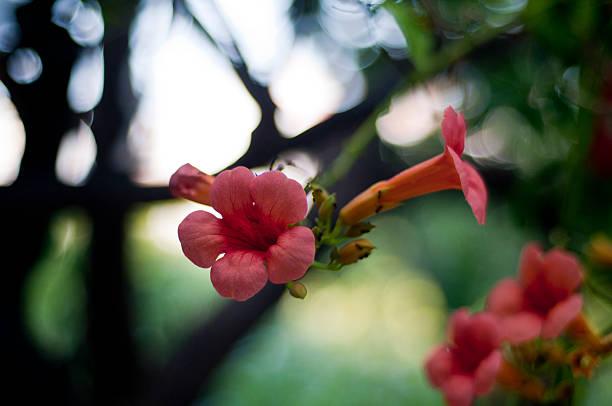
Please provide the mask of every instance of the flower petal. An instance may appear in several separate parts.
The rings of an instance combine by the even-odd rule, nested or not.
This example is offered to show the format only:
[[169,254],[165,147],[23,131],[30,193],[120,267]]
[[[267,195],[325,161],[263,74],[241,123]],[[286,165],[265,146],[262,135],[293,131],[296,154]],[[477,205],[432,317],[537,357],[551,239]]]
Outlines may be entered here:
[[490,351],[498,346],[501,342],[501,332],[498,319],[491,314],[486,312],[481,312],[467,317],[467,310],[461,309],[459,314],[451,319],[451,327],[453,330],[451,333],[452,340],[459,349],[461,354],[469,349],[470,355],[477,357],[480,356],[487,356]]
[[440,387],[447,381],[451,374],[453,363],[452,355],[448,348],[439,344],[438,346],[434,347],[426,359],[425,364],[425,369],[427,377],[432,386],[436,387]]
[[475,372],[474,377],[475,393],[478,395],[483,395],[491,390],[496,379],[496,377],[502,362],[502,356],[500,350],[495,350],[486,358],[481,362]]
[[538,243],[528,243],[522,250],[519,262],[519,279],[522,286],[527,286],[533,282],[541,271],[542,267],[542,250]]
[[450,105],[444,112],[444,117],[442,121],[442,134],[445,140],[446,147],[450,148],[460,156],[463,152],[464,148],[466,129],[466,124],[461,111],[458,115]]
[[474,396],[474,380],[468,376],[462,375],[452,375],[442,388],[442,389],[446,403],[451,406],[468,406],[472,403]]
[[250,185],[255,176],[250,170],[244,167],[237,167],[233,169],[221,172],[216,178],[211,188],[210,195],[210,201],[212,206],[225,217],[237,214],[243,214],[252,207],[252,199],[249,191]]
[[569,323],[579,315],[582,307],[582,297],[576,294],[556,304],[549,312],[544,321],[542,328],[542,337],[548,339],[557,337],[565,328]]
[[483,225],[486,220],[486,207],[488,199],[486,187],[482,178],[478,172],[471,166],[468,163],[464,162],[454,150],[450,149],[448,151],[452,158],[461,183],[461,188],[464,194],[466,200],[470,206],[479,224]]
[[457,329],[453,334],[454,342],[456,347],[452,349],[454,357],[458,365],[465,371],[475,371],[478,366],[483,359],[489,356],[491,352],[498,348],[502,340],[502,334],[498,319],[491,314],[486,312],[481,312],[470,317],[465,326],[460,322],[455,324]]
[[528,312],[521,312],[504,317],[500,321],[502,333],[504,339],[512,344],[518,344],[533,340],[541,334],[543,319],[536,314]]
[[447,324],[447,337],[449,342],[456,344],[456,338],[464,336],[469,326],[469,318],[470,320],[469,311],[465,308],[460,308],[453,313],[450,318]]
[[189,214],[180,224],[178,228],[178,235],[185,256],[198,266],[205,268],[212,266],[218,255],[222,252],[225,241],[220,220],[210,213],[201,210]]
[[220,295],[227,298],[233,298],[239,301],[243,301],[251,297],[264,287],[267,281],[267,276],[262,255],[256,252],[246,251],[235,251],[227,254],[215,262],[211,269],[211,280],[213,285]]
[[287,230],[280,235],[276,243],[269,248],[266,254],[266,263],[270,281],[274,283],[284,283],[301,278],[305,273],[309,266],[313,263],[315,254],[315,242],[313,233],[309,228],[301,226],[296,226]]
[[564,251],[558,248],[552,248],[544,257],[544,269],[548,276],[547,279],[551,285],[564,290],[569,294],[579,287],[583,277],[583,273],[576,257],[572,254]]
[[169,183],[170,192],[176,197],[183,198],[210,206],[210,190],[215,178],[214,176],[208,175],[202,172],[190,164],[185,164],[178,169],[171,177]]
[[307,211],[307,201],[305,193],[302,187],[299,183],[292,179],[287,178],[286,175],[279,171],[270,171],[256,177],[252,182],[250,188],[251,196],[256,206],[263,214],[284,227],[288,225],[301,221],[306,215]]
[[486,309],[497,316],[503,316],[513,314],[522,310],[524,301],[522,288],[514,279],[506,278],[497,283],[488,295]]

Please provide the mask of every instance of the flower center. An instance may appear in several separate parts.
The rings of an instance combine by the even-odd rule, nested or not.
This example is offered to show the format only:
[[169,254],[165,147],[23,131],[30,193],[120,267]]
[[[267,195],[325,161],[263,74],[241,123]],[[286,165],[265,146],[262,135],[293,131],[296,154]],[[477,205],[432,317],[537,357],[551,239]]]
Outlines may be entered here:
[[539,275],[525,290],[525,296],[527,300],[526,306],[529,310],[534,311],[543,315],[547,314],[557,303],[568,297],[568,293],[567,290],[553,286],[543,275]]
[[279,236],[283,231],[285,227],[278,224],[262,213],[255,206],[253,209],[239,215],[226,216],[221,220],[224,227],[223,233],[227,238],[230,250],[267,251],[270,246],[275,244]]

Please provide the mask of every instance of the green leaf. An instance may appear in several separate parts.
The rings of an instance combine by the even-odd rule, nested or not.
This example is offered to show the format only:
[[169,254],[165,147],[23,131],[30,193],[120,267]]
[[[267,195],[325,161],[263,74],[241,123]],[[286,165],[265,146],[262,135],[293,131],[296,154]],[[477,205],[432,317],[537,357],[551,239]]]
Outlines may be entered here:
[[431,53],[433,45],[433,40],[432,35],[426,26],[424,18],[418,15],[411,6],[405,2],[392,2],[388,1],[383,5],[395,18],[402,31],[411,51],[411,58],[417,70],[421,71],[426,70],[431,61]]

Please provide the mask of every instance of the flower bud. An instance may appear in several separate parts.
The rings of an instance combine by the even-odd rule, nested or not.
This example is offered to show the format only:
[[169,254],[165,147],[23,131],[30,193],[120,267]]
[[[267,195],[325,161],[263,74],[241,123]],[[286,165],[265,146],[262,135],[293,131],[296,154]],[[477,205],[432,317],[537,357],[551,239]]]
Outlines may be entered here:
[[336,203],[335,194],[333,194],[328,196],[326,200],[322,203],[319,209],[319,218],[322,220],[327,220],[335,209],[336,207]]
[[609,238],[602,234],[599,234],[592,237],[587,247],[587,255],[590,260],[596,264],[600,266],[607,267],[612,267],[612,242]]
[[338,255],[338,261],[345,265],[354,263],[361,259],[365,258],[370,255],[371,252],[375,247],[372,242],[366,239],[358,239],[347,244],[339,250]]
[[601,347],[601,335],[587,318],[581,313],[570,322],[566,328],[568,336],[573,340],[582,344],[589,348],[598,349]]
[[344,236],[347,237],[351,238],[358,237],[372,230],[375,226],[368,222],[361,222],[351,226],[344,232]]
[[300,282],[293,282],[290,287],[289,291],[292,296],[296,298],[303,299],[305,298],[307,294],[307,290],[305,285]]
[[568,355],[568,362],[572,370],[574,377],[583,376],[587,378],[591,377],[595,368],[596,368],[599,363],[599,358],[596,353],[587,349],[583,347],[579,347]]
[[215,177],[202,172],[190,164],[185,164],[178,169],[171,177],[169,183],[170,192],[176,197],[182,198],[210,206],[210,190],[215,179]]
[[323,203],[328,199],[329,195],[327,191],[318,185],[316,184],[311,184],[313,200],[316,206],[320,209]]

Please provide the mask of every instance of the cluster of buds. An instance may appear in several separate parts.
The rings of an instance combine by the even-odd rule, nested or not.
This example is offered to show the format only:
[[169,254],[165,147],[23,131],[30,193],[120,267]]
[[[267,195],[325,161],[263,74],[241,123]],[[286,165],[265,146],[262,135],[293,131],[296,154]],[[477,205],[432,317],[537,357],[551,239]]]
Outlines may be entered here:
[[328,246],[332,247],[329,263],[325,264],[316,262],[312,264],[314,268],[337,271],[346,265],[350,265],[362,259],[367,258],[375,247],[372,242],[364,238],[359,238],[349,242],[340,248],[337,246],[349,239],[360,237],[369,232],[375,227],[369,223],[357,223],[345,228],[342,218],[338,218],[333,226],[332,216],[333,212],[336,208],[336,201],[335,194],[330,194],[321,186],[314,183],[310,185],[314,203],[318,211],[318,216],[316,220],[316,226],[312,229],[315,239],[317,248]]

